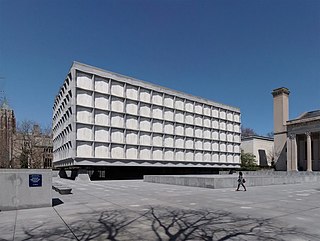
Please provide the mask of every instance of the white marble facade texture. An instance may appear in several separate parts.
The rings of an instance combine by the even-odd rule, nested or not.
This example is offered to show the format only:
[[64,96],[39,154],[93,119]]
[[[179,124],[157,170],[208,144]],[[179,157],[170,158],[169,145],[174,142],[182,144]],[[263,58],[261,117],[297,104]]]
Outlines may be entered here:
[[79,63],[74,62],[55,100],[53,109],[54,165],[58,167],[77,165],[92,165],[125,164],[133,160],[136,165],[165,165],[179,162],[179,165],[200,166],[227,166],[240,167],[240,110],[236,108],[155,85]]

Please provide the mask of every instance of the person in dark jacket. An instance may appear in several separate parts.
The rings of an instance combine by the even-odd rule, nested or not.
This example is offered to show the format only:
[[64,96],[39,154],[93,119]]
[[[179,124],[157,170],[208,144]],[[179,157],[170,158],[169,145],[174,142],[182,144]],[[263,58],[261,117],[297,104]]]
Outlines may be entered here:
[[238,183],[238,185],[236,191],[240,191],[239,190],[241,184],[244,189],[245,192],[246,190],[246,188],[244,184],[245,182],[245,178],[244,180],[243,173],[241,172],[239,172]]

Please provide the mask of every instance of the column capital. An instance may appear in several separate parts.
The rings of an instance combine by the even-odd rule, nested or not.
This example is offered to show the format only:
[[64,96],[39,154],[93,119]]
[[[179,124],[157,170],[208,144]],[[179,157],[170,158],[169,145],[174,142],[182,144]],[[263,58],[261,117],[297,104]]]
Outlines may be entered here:
[[296,134],[294,133],[290,133],[289,135],[289,139],[292,140],[296,139]]
[[312,136],[311,135],[311,133],[312,132],[309,131],[305,132],[305,135],[308,137]]

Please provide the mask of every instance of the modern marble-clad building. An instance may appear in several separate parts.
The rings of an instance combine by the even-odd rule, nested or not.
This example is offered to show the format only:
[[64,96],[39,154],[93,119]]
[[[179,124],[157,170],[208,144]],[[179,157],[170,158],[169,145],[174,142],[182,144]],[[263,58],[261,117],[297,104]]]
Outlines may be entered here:
[[297,118],[289,121],[289,97],[290,91],[286,88],[279,88],[272,91],[274,102],[274,146],[276,165],[276,170],[299,171],[320,171],[320,110],[312,111],[304,113]]
[[86,167],[119,166],[174,167],[240,168],[240,109],[180,92],[80,63],[74,62],[55,100],[53,108],[53,163],[55,167]]

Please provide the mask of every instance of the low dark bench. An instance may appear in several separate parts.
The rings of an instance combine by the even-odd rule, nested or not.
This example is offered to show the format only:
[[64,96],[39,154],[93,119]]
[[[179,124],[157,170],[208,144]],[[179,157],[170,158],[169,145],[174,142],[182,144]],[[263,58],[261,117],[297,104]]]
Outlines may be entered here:
[[53,183],[52,186],[53,190],[57,191],[58,192],[63,195],[64,194],[71,194],[72,188],[68,187],[58,183]]

